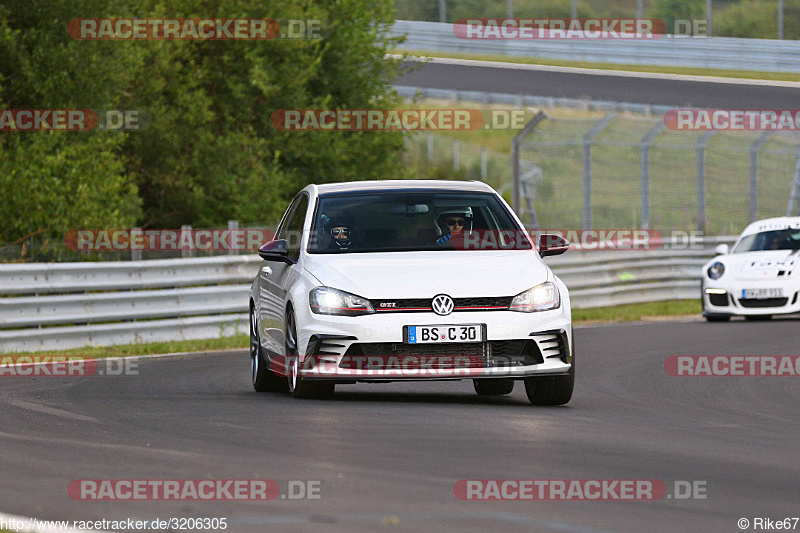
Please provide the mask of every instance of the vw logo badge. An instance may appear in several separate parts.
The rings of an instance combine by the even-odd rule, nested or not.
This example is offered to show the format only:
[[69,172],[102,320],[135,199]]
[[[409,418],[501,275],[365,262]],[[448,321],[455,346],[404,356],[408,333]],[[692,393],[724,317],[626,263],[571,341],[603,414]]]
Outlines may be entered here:
[[449,314],[453,311],[454,307],[454,303],[451,297],[445,294],[441,294],[434,297],[432,301],[432,310],[438,315],[444,316]]

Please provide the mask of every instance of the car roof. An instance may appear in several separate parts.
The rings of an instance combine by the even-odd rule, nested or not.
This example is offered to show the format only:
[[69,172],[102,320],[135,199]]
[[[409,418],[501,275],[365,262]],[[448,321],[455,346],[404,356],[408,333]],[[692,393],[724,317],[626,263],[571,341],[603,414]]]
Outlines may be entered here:
[[800,228],[800,217],[776,217],[757,221],[748,225],[742,233],[742,235],[747,235],[772,230],[789,228]]
[[319,194],[358,192],[383,192],[391,190],[399,191],[412,189],[443,190],[461,192],[496,192],[490,186],[482,182],[476,181],[444,180],[367,180],[361,181],[319,184],[315,186]]

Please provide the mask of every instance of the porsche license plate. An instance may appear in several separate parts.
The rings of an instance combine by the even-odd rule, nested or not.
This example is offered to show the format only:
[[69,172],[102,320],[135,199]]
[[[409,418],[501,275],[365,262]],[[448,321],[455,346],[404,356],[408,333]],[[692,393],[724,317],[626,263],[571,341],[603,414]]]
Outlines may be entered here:
[[762,299],[779,298],[783,297],[783,292],[782,288],[764,288],[760,289],[744,289],[742,292],[742,299]]

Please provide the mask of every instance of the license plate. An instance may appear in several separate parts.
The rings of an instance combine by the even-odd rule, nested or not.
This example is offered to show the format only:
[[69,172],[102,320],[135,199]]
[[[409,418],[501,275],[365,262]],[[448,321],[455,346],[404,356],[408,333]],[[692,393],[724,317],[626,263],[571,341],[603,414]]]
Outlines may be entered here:
[[768,289],[746,289],[742,290],[742,299],[760,299],[779,298],[783,297],[783,288],[770,288]]
[[460,343],[483,342],[483,329],[481,324],[467,324],[465,325],[437,325],[415,326],[407,326],[406,341],[411,344],[432,343]]

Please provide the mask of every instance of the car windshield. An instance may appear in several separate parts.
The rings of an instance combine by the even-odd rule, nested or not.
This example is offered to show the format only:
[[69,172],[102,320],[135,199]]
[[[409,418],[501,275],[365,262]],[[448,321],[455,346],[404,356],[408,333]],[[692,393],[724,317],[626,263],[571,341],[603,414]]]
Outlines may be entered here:
[[767,231],[745,236],[735,248],[734,253],[740,253],[758,251],[785,250],[800,250],[800,229],[794,229],[788,228],[784,229]]
[[435,251],[474,249],[490,250],[507,249],[532,249],[530,241],[503,204],[495,195],[486,193],[456,193],[435,191],[407,192],[409,191],[333,194],[320,196],[312,227],[308,251],[315,254],[336,253]]

